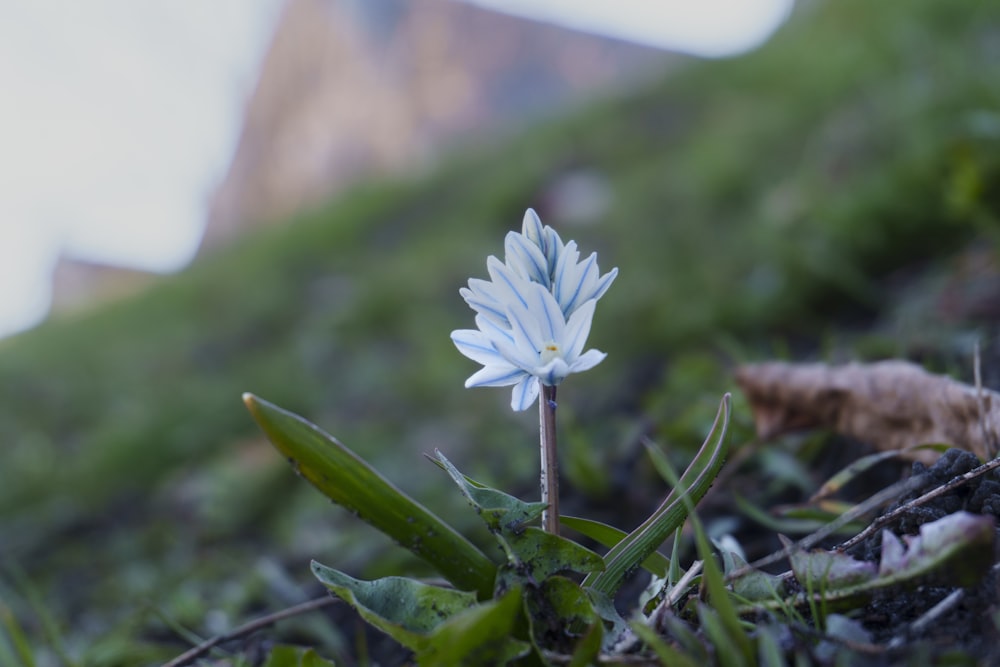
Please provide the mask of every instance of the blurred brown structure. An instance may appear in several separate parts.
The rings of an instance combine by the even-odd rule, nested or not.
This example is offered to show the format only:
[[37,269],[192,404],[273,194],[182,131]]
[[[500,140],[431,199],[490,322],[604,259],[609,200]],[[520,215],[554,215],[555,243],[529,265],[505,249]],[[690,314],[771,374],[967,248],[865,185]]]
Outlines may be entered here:
[[487,131],[510,127],[597,92],[632,82],[646,73],[660,71],[677,57],[658,50],[503,15],[455,0],[288,0],[263,65],[257,87],[248,102],[241,138],[226,177],[213,195],[202,251],[221,245],[252,226],[279,221],[326,198],[360,178],[424,164],[443,147],[461,138],[473,140]]
[[150,285],[157,278],[155,274],[143,271],[72,258],[64,255],[59,257],[53,271],[52,282],[52,302],[49,315],[62,315],[76,313],[91,307],[133,295]]

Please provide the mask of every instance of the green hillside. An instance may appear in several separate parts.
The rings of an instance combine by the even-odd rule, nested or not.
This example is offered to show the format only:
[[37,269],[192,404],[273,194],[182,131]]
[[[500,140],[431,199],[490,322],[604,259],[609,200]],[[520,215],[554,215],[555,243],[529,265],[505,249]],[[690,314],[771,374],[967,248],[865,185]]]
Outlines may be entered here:
[[[792,21],[765,47],[741,58],[691,63],[644,88],[455,154],[429,176],[364,185],[293,222],[250,236],[132,299],[78,318],[51,322],[0,344],[0,614],[9,609],[41,664],[130,665],[160,662],[182,651],[181,628],[207,635],[317,592],[307,562],[316,557],[363,575],[384,574],[408,560],[300,482],[259,436],[239,398],[247,390],[306,416],[379,465],[385,474],[433,507],[461,514],[466,508],[422,454],[438,447],[469,473],[532,495],[536,456],[534,415],[511,414],[507,391],[462,388],[475,366],[455,351],[448,332],[472,325],[472,315],[457,294],[470,276],[485,276],[485,257],[503,252],[503,236],[531,205],[564,236],[599,251],[602,268],[620,267],[620,276],[599,307],[590,339],[609,359],[561,390],[570,501],[600,509],[624,482],[606,473],[630,455],[637,431],[698,445],[722,391],[733,389],[728,363],[786,352],[816,357],[841,344],[857,355],[926,353],[928,331],[875,329],[898,304],[898,276],[946,264],[953,253],[996,238],[1000,198],[1000,5],[988,2],[803,2]],[[546,192],[562,175],[580,169],[596,175],[610,188],[611,208],[596,224],[572,225],[546,214]],[[341,651],[356,638],[315,618],[299,620],[287,634]],[[954,333],[996,332],[996,325],[962,317],[948,324]],[[738,438],[748,435],[749,416],[737,401]],[[655,481],[642,476],[632,482],[656,497]],[[625,507],[625,526],[641,509]]]

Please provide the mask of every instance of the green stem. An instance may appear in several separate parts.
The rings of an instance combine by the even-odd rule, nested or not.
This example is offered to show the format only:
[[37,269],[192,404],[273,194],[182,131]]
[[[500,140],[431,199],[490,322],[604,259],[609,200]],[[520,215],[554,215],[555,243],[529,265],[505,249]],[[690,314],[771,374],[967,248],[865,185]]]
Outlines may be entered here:
[[543,385],[539,402],[540,426],[540,445],[541,463],[540,474],[541,502],[548,504],[541,517],[543,531],[554,534],[559,534],[559,477],[557,453],[555,416],[556,405],[556,387]]

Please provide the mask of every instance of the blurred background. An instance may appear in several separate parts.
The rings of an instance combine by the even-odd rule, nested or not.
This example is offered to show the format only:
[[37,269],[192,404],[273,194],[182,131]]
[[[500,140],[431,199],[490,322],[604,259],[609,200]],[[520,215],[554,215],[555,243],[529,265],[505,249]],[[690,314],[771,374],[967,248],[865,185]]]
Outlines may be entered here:
[[691,8],[676,0],[655,3],[479,2],[284,2],[150,2],[141,6],[108,0],[87,5],[59,0],[10,7],[1,29],[3,62],[0,77],[12,102],[3,109],[1,171],[6,187],[0,196],[5,280],[0,292],[0,336],[33,326],[52,310],[62,313],[144,285],[144,273],[168,273],[185,266],[200,251],[223,245],[252,225],[282,219],[374,174],[424,167],[452,142],[508,129],[615,86],[621,88],[669,60],[667,51],[718,57],[748,50],[765,39],[787,14],[791,0],[716,0]]
[[[318,497],[259,436],[238,397],[247,390],[304,415],[365,456],[406,490],[472,532],[476,520],[421,454],[439,447],[468,474],[526,497],[536,493],[533,416],[510,413],[507,392],[461,388],[474,366],[454,350],[447,333],[473,324],[457,289],[479,275],[528,207],[621,275],[597,311],[590,342],[609,359],[560,391],[566,504],[572,510],[631,529],[664,490],[640,459],[643,434],[667,444],[682,464],[705,435],[735,362],[772,357],[838,360],[904,356],[962,377],[977,340],[987,360],[996,356],[1000,285],[995,244],[1000,203],[1000,12],[988,2],[913,1],[905,6],[856,0],[618,3],[294,0],[75,4],[55,1],[4,7],[0,32],[0,76],[8,101],[0,109],[0,266],[0,616],[0,664],[18,664],[22,644],[39,666],[160,664],[197,640],[321,593],[308,574],[309,558],[367,577],[422,568]],[[229,660],[258,665],[278,643],[317,646],[344,665],[358,662],[361,626],[342,610],[290,622],[230,648]],[[825,454],[818,440],[782,443],[745,470],[766,478],[775,497],[804,491],[802,466]],[[752,441],[750,418],[737,397],[736,442]],[[377,644],[368,649],[390,665],[393,649]],[[986,382],[995,386],[997,366],[985,364]],[[733,515],[733,531],[753,523]]]

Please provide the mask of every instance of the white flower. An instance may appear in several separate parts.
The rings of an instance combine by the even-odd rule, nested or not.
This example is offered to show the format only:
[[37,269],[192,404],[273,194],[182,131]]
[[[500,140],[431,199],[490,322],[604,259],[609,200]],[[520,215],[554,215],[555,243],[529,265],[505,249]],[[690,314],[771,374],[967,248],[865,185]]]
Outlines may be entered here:
[[[596,298],[580,303],[567,321],[555,297],[544,285],[513,276],[511,282],[489,283],[490,287],[476,284],[481,290],[478,294],[492,300],[490,308],[482,308],[476,318],[478,330],[456,330],[450,335],[460,353],[484,366],[466,380],[465,387],[514,385],[511,406],[516,411],[524,410],[534,403],[540,391],[540,383],[550,386],[557,385],[570,374],[590,369],[605,359],[605,353],[593,349],[583,352],[595,309]],[[501,320],[493,306],[502,305],[503,315]]]
[[617,268],[601,276],[595,252],[582,262],[575,242],[564,243],[551,227],[543,225],[533,210],[528,209],[524,217],[521,233],[509,232],[505,240],[505,258],[503,262],[493,256],[487,257],[489,280],[471,279],[459,293],[476,313],[477,330],[455,330],[451,336],[460,353],[482,364],[483,368],[467,379],[465,387],[514,385],[511,408],[520,412],[533,404],[540,392],[540,384],[556,386],[571,373],[589,370],[607,355],[597,350],[582,351],[590,330],[596,302],[607,290],[617,275]]

